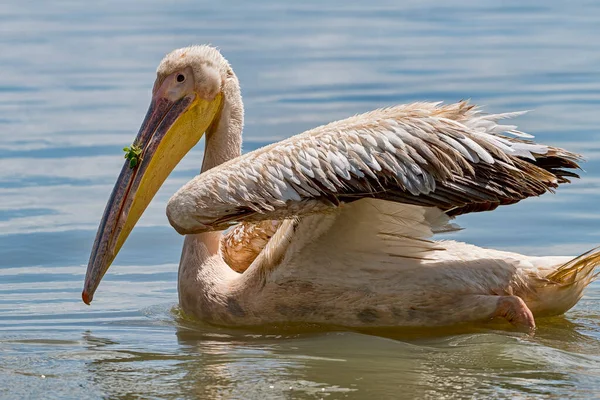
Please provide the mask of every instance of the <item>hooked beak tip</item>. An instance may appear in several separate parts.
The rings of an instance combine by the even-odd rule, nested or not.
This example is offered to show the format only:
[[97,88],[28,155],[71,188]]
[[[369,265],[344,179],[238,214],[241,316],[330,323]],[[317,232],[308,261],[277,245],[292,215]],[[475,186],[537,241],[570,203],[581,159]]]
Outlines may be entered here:
[[93,296],[90,296],[84,289],[82,292],[82,298],[83,302],[87,305],[90,305]]

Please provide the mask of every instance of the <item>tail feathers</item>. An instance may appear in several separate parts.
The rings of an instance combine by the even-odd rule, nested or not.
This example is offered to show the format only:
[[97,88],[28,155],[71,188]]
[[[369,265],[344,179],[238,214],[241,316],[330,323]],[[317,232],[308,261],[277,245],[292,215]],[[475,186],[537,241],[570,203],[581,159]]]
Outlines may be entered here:
[[593,249],[556,267],[547,275],[543,276],[538,275],[533,281],[533,287],[534,291],[533,295],[523,294],[525,301],[535,316],[546,316],[559,315],[564,313],[574,306],[581,298],[584,290],[599,274],[594,272],[595,268],[600,265],[600,246]]
[[594,273],[595,268],[600,265],[600,246],[595,248],[594,248],[562,265],[545,277],[549,280],[562,286],[562,287],[575,285],[585,287],[595,279],[600,273]]

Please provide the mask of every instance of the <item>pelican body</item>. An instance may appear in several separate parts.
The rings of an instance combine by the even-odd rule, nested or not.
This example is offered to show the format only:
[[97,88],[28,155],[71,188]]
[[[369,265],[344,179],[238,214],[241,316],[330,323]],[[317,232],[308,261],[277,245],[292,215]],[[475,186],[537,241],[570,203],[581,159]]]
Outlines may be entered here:
[[82,298],[89,305],[101,280],[142,213],[173,168],[205,133],[206,145],[201,173],[180,189],[168,202],[167,215],[171,225],[185,237],[178,275],[179,304],[185,313],[215,325],[242,326],[303,322],[351,327],[424,327],[447,326],[501,318],[530,333],[535,327],[534,317],[563,314],[579,300],[585,287],[592,281],[600,256],[595,250],[578,257],[533,257],[432,238],[435,234],[458,229],[450,220],[464,213],[487,211],[551,191],[577,175],[570,170],[578,168],[579,156],[565,150],[532,142],[528,135],[500,122],[521,113],[485,114],[467,102],[445,105],[438,103],[416,103],[380,109],[323,126],[241,156],[241,142],[244,111],[237,77],[220,51],[208,46],[194,46],[172,51],[160,63],[149,109],[133,145],[141,150],[138,162],[124,165],[104,213],[90,257]]

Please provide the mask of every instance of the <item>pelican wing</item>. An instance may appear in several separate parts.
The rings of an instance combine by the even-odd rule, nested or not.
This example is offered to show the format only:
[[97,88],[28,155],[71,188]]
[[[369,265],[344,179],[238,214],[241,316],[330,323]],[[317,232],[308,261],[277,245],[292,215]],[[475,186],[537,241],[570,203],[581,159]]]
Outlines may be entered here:
[[201,174],[182,187],[169,201],[167,212],[171,224],[181,233],[192,233],[225,228],[242,221],[278,220],[315,213],[321,213],[346,203],[367,197],[414,205],[439,208],[451,216],[470,212],[491,210],[500,205],[515,203],[527,197],[540,195],[577,175],[567,169],[578,168],[579,156],[561,149],[534,143],[514,126],[500,124],[501,119],[513,117],[522,113],[486,114],[466,102],[443,106],[438,103],[416,103],[377,110],[322,126],[280,142],[246,154]]
[[[261,281],[270,280],[287,279],[291,274],[296,280],[303,274],[310,280],[310,276],[319,276],[323,284],[325,279],[339,280],[341,276],[348,278],[352,276],[360,281],[363,274],[375,271],[382,273],[387,270],[395,274],[400,266],[405,270],[419,267],[424,260],[432,260],[436,258],[435,251],[445,251],[444,244],[430,240],[434,233],[456,230],[456,226],[449,223],[449,217],[442,211],[436,208],[402,204],[375,199],[366,198],[336,208],[325,214],[313,214],[298,218],[283,220],[280,227],[246,268],[256,273]],[[270,274],[282,266],[286,266],[283,275],[278,277]],[[319,273],[324,267],[328,270],[328,274]]]

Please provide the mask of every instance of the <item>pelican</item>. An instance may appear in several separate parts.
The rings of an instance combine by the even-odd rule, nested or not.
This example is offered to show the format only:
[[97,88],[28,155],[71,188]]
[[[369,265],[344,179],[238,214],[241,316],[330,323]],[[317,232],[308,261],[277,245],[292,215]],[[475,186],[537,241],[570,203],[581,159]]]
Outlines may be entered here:
[[586,286],[594,279],[594,268],[600,261],[600,251],[593,250],[576,258],[548,256],[534,257],[433,238],[434,234],[458,229],[451,220],[462,214],[487,211],[551,191],[574,176],[581,156],[559,148],[532,142],[532,137],[501,121],[522,113],[487,114],[465,101],[447,105],[422,102],[379,109],[319,127],[249,153],[241,154],[244,111],[238,80],[227,60],[212,46],[192,46],[170,52],[159,64],[149,109],[109,199],[91,253],[82,294],[83,302],[90,304],[99,283],[157,190],[181,159],[205,135],[206,141],[201,173],[178,190],[167,203],[167,218],[175,230],[185,236],[178,274],[179,304],[184,313],[212,324],[228,326],[252,326],[292,323],[314,323],[354,328],[373,327],[436,327],[503,319],[524,331],[533,332],[536,317],[562,314],[576,304]]

